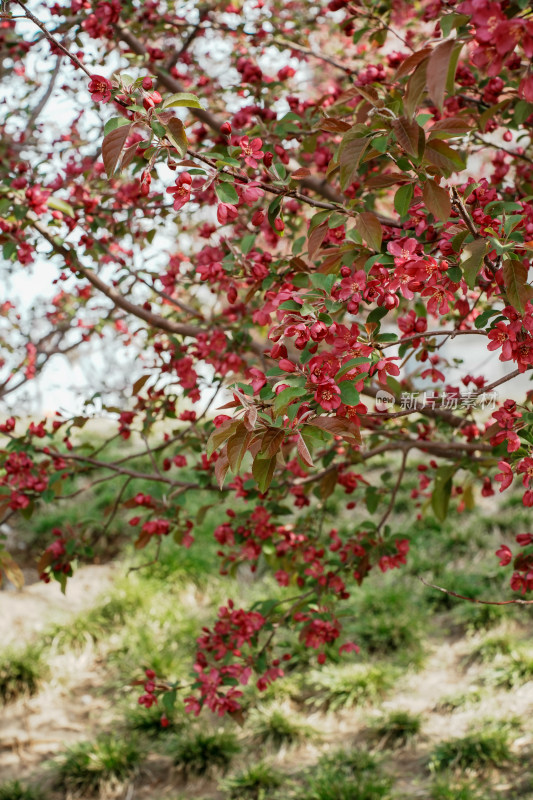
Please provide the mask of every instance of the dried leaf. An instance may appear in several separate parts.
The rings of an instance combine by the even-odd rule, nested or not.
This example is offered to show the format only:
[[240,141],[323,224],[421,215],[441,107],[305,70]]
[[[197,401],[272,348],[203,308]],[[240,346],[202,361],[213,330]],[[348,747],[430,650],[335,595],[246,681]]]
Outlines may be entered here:
[[0,564],[7,578],[17,589],[21,589],[25,584],[24,576],[21,569],[11,555],[5,552],[0,555]]

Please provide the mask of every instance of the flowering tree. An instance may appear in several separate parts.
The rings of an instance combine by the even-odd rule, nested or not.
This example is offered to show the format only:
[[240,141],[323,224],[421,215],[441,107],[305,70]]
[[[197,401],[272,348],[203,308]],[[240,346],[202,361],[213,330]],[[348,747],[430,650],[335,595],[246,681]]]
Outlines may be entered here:
[[[56,289],[46,307],[16,308],[8,297],[1,305],[4,347],[2,393],[7,403],[62,353],[82,352],[101,339],[138,355],[139,376],[128,385],[129,405],[118,409],[104,395],[103,414],[116,420],[116,435],[143,445],[117,461],[107,456],[106,445],[77,447],[75,432],[95,411],[24,424],[12,412],[2,424],[0,504],[4,520],[60,500],[64,477],[94,471],[121,482],[113,510],[131,509],[137,548],[154,548],[171,534],[179,547],[194,547],[198,518],[189,518],[182,498],[189,488],[205,491],[207,504],[223,503],[224,519],[214,531],[223,575],[243,563],[270,569],[287,596],[246,610],[229,600],[199,639],[194,683],[186,702],[197,713],[203,705],[220,714],[239,711],[240,686],[253,676],[260,690],[280,676],[290,656],[275,635],[289,626],[322,664],[332,653],[357,651],[357,643],[343,641],[339,609],[371,571],[396,569],[406,562],[410,543],[394,531],[395,498],[407,470],[419,476],[414,498],[424,512],[444,520],[450,502],[469,510],[476,486],[484,497],[522,482],[524,506],[533,506],[533,392],[518,399],[512,381],[533,367],[533,290],[527,281],[533,248],[533,70],[533,16],[528,0],[433,0],[422,2],[228,0],[67,0],[39,2],[2,2],[2,68],[10,79],[2,126],[1,237],[7,270],[31,271],[46,259],[57,266]],[[41,578],[66,583],[74,560],[87,555],[82,539],[55,529],[40,562]],[[513,561],[511,587],[518,599],[533,588],[533,533],[520,533],[515,554],[505,545],[498,552],[503,566]],[[498,381],[477,373],[467,354],[475,341],[510,367]],[[328,499],[340,486],[347,510],[357,509],[357,523],[347,533],[327,526]],[[137,476],[165,486],[164,499],[130,489]],[[140,702],[151,706],[162,686],[149,670]],[[463,377],[452,382],[450,370],[458,354],[466,361]],[[4,570],[16,582],[18,569],[6,551],[0,553]],[[386,453],[392,467],[380,477],[370,469]],[[135,459],[148,454],[152,472],[139,472]]]

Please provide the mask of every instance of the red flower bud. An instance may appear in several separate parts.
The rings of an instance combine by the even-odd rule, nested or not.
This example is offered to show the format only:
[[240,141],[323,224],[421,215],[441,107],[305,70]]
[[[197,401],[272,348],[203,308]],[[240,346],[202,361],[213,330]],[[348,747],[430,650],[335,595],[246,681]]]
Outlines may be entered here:
[[228,136],[232,133],[232,127],[230,123],[229,122],[225,122],[221,125],[220,130],[221,134]]
[[261,226],[265,218],[265,213],[263,209],[259,209],[254,212],[254,213],[251,220],[252,224],[257,227]]

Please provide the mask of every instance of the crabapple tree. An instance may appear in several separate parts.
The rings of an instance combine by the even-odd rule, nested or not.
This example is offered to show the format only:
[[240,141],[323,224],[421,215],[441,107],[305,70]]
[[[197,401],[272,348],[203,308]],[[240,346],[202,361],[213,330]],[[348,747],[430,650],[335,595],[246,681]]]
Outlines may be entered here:
[[[166,536],[179,548],[199,547],[200,516],[187,512],[186,492],[203,491],[206,506],[219,504],[222,518],[214,530],[222,574],[233,574],[242,565],[270,572],[287,593],[247,609],[229,599],[199,638],[192,685],[183,690],[189,710],[237,713],[243,685],[252,680],[262,689],[281,676],[292,654],[278,634],[289,628],[322,664],[331,656],[353,658],[358,646],[343,636],[341,611],[359,584],[375,572],[399,569],[408,559],[409,542],[395,527],[395,497],[406,475],[417,476],[412,496],[419,513],[444,519],[450,504],[467,514],[477,493],[486,497],[522,485],[524,506],[533,507],[533,392],[517,391],[533,364],[533,290],[527,279],[533,255],[533,14],[528,0],[313,0],[13,0],[1,3],[0,26],[4,99],[1,126],[0,234],[6,274],[26,277],[29,301],[18,306],[7,294],[2,301],[2,432],[0,505],[3,521],[62,501],[65,476],[116,481],[116,501],[109,515],[122,514],[137,548],[156,551]],[[122,397],[97,377],[80,414],[56,413],[28,424],[17,399],[59,359],[76,354],[81,360],[99,344],[136,357],[122,374]],[[91,556],[81,531],[53,529],[38,566],[43,580],[66,583],[75,562]],[[526,602],[533,585],[533,533],[519,532],[514,550],[503,544],[497,555],[509,572],[511,602]],[[115,424],[110,441],[82,447],[76,431],[98,413]],[[140,702],[150,707],[164,690],[180,691],[148,669]],[[17,566],[6,550],[0,554],[6,576],[18,581]],[[54,271],[49,292],[34,287],[43,266]],[[137,444],[118,460],[109,444],[117,438]],[[333,519],[328,504],[334,491],[349,512]],[[500,370],[497,375],[478,372],[487,355]],[[130,483],[144,478],[146,491],[135,493]]]

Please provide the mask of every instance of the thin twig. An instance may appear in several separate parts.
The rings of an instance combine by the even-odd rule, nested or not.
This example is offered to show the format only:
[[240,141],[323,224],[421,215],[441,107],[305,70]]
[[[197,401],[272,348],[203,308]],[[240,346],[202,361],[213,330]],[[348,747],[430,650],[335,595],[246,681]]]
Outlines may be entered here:
[[505,601],[494,601],[482,600],[465,596],[442,587],[428,582],[418,575],[418,579],[426,586],[434,589],[446,594],[475,604],[492,605],[496,605],[498,606],[511,604],[524,605],[529,605],[533,604],[533,600],[524,600],[519,598]]
[[46,38],[58,48],[79,68],[90,78],[92,78],[91,72],[86,68],[76,55],[73,54],[47,30],[43,23],[28,9],[22,0],[14,0],[24,9],[26,17],[32,21],[42,31]]

